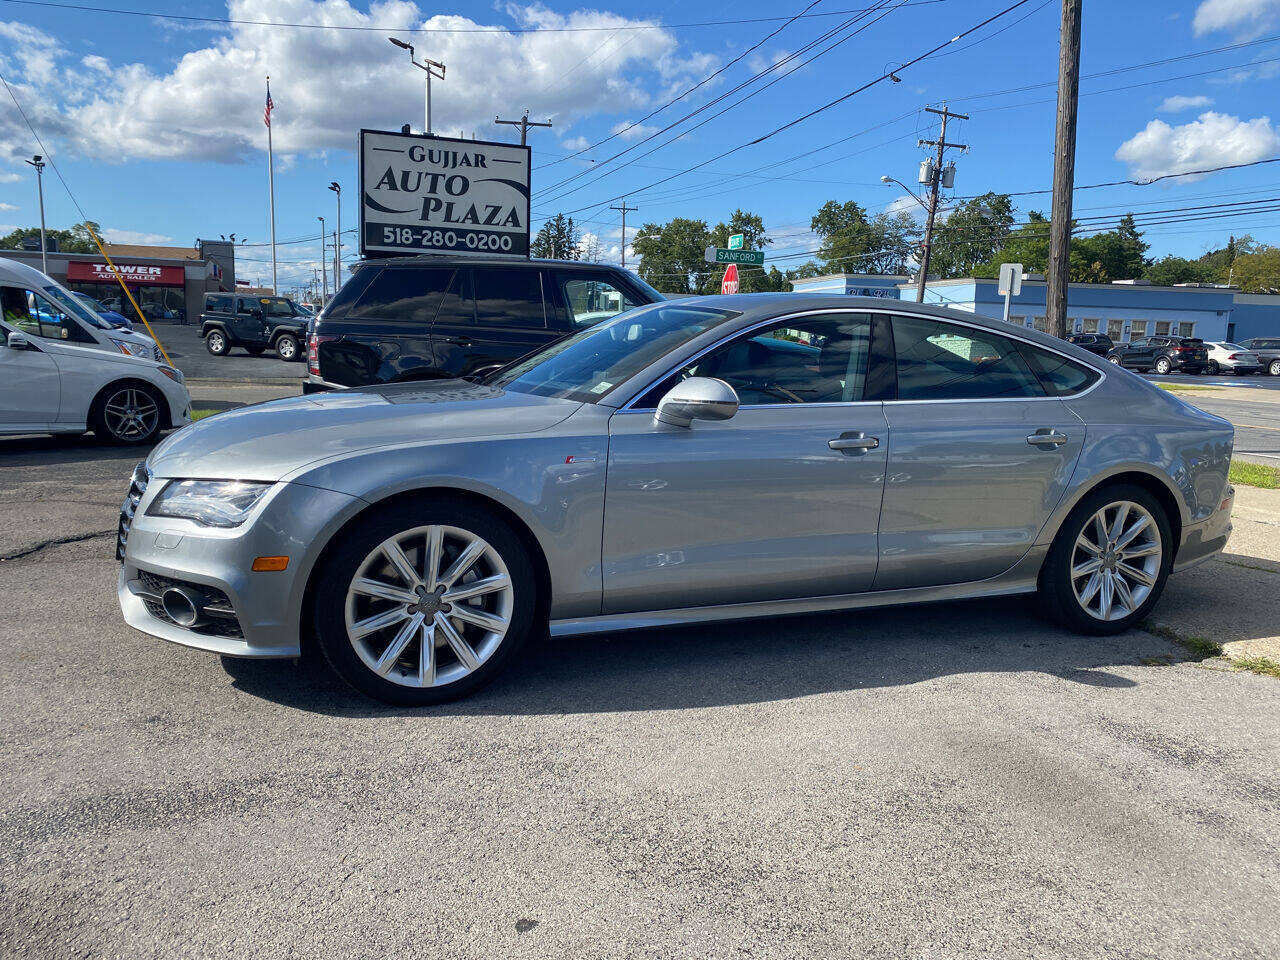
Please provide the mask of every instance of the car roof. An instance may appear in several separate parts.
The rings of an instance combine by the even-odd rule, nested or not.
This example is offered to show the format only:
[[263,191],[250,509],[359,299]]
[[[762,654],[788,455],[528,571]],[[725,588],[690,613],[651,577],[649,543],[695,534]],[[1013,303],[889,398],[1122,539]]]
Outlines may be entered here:
[[581,261],[529,258],[508,258],[466,254],[421,254],[417,255],[367,258],[353,265],[352,269],[360,269],[375,265],[416,266],[446,266],[474,265],[508,267],[516,269],[538,268],[551,266],[605,272],[615,272],[621,270],[619,266]]
[[0,283],[15,283],[27,285],[33,285],[38,288],[57,282],[30,265],[8,258],[0,258]]

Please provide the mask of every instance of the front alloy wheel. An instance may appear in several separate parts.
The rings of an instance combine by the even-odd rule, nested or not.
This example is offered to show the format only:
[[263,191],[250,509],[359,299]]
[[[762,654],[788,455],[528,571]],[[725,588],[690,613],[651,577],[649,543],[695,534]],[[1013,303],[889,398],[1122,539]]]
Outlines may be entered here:
[[1064,521],[1046,557],[1039,579],[1039,594],[1046,612],[1064,625],[1082,633],[1101,635],[1119,633],[1146,617],[1159,598],[1171,567],[1174,539],[1166,512],[1152,493],[1137,484],[1121,483],[1102,487],[1084,496]]
[[1171,365],[1168,359],[1161,357],[1156,361],[1154,369],[1156,373],[1160,375],[1167,375],[1171,369]]
[[227,354],[230,348],[227,340],[224,334],[220,331],[214,330],[209,333],[205,339],[206,348],[209,353],[215,356],[222,356]]
[[1107,358],[1109,362],[1115,365],[1119,365],[1121,362],[1121,358],[1118,356],[1111,356]]
[[487,512],[467,504],[454,504],[434,503],[414,512],[412,524],[390,511],[371,523],[364,523],[341,544],[315,587],[317,636],[328,661],[343,678],[368,695],[398,705],[424,705],[463,696],[487,682],[499,672],[528,634],[533,614],[534,576],[523,547],[510,529]]
[[120,388],[103,396],[99,402],[93,417],[93,429],[99,436],[117,443],[138,444],[150,442],[159,433],[161,420],[159,403],[149,390],[131,386]]
[[1270,375],[1275,376],[1280,376],[1280,358],[1270,363],[1269,370]]

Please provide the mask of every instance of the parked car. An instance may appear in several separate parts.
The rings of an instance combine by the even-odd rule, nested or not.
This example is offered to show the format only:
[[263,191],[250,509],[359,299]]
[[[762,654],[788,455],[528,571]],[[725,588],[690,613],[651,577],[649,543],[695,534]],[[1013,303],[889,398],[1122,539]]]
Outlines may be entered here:
[[1257,337],[1244,341],[1242,347],[1258,355],[1261,366],[1272,376],[1280,376],[1280,338]]
[[1194,374],[1204,370],[1207,363],[1207,351],[1204,341],[1198,338],[1163,336],[1154,336],[1116,345],[1105,357],[1112,363],[1144,373],[1150,371],[1163,375],[1176,371]]
[[1236,375],[1243,375],[1260,372],[1262,368],[1261,360],[1257,354],[1247,350],[1243,346],[1229,342],[1206,342],[1208,357],[1204,371],[1213,376],[1225,370]]
[[190,423],[190,399],[181,372],[168,365],[125,349],[117,338],[123,335],[140,336],[113,329],[81,306],[70,293],[37,269],[9,260],[0,260],[0,429],[0,434],[93,432],[103,440],[137,445],[153,441],[162,430]]
[[1105,357],[1113,350],[1114,344],[1106,334],[1076,334],[1068,337],[1067,341],[1097,355]]
[[84,306],[91,310],[115,328],[121,328],[133,331],[132,321],[122,314],[108,308],[101,302],[88,295],[78,291],[71,291],[72,296]]
[[663,296],[629,272],[605,265],[555,261],[507,261],[481,257],[408,257],[363,262],[318,317],[308,344],[309,373],[304,392],[391,382],[481,376],[578,329],[597,323],[632,307],[661,300]]
[[121,528],[126,544],[117,593],[127,623],[154,636],[228,656],[297,658],[306,632],[341,676],[372,697],[416,706],[466,694],[496,676],[530,634],[548,625],[556,636],[958,598],[1038,593],[1041,610],[1087,634],[1115,634],[1148,616],[1170,574],[1218,554],[1230,535],[1232,426],[1068,343],[971,313],[872,298],[759,294],[656,302],[583,329],[479,383],[456,380],[389,384],[253,405],[198,422],[163,442],[134,472]]
[[247,296],[228,293],[207,293],[201,320],[201,334],[208,352],[216,356],[226,356],[235,346],[243,347],[250,355],[259,356],[271,347],[281,360],[294,361],[303,359],[303,345],[310,314],[288,298],[269,296]]

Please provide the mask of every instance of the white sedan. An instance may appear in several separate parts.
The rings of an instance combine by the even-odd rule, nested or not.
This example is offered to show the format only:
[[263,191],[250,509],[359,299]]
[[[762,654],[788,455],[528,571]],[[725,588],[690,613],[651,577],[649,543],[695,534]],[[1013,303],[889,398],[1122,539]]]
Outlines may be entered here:
[[171,366],[130,353],[103,330],[70,310],[71,294],[42,272],[14,261],[0,260],[0,434],[93,432],[102,439],[117,443],[142,444],[154,441],[162,430],[187,424],[191,420],[190,399],[182,373]]
[[1225,371],[1240,375],[1260,372],[1263,366],[1258,355],[1237,344],[1230,342],[1205,342],[1208,354],[1205,372],[1212,375]]

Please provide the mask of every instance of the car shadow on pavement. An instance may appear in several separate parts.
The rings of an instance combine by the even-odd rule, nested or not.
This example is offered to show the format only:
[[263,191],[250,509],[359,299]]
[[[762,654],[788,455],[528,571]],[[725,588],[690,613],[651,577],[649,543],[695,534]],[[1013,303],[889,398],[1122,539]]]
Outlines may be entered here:
[[242,692],[299,709],[341,716],[416,715],[533,715],[692,708],[768,702],[856,689],[908,685],[958,674],[990,672],[1047,674],[1092,687],[1129,688],[1137,683],[1107,668],[1138,665],[1144,657],[1168,653],[1168,642],[1135,630],[1116,637],[1082,637],[1052,625],[1036,616],[1033,600],[1012,599],[962,602],[674,628],[629,631],[582,637],[531,639],[522,655],[492,684],[468,698],[418,711],[381,705],[352,690],[328,670],[318,653],[296,662],[223,659],[224,668]]
[[[6,466],[28,465],[42,467],[75,463],[119,461],[128,463],[130,467],[147,456],[154,444],[127,445],[107,443],[88,433],[81,434],[35,435],[0,438],[0,461]],[[172,431],[162,431],[161,440]]]

